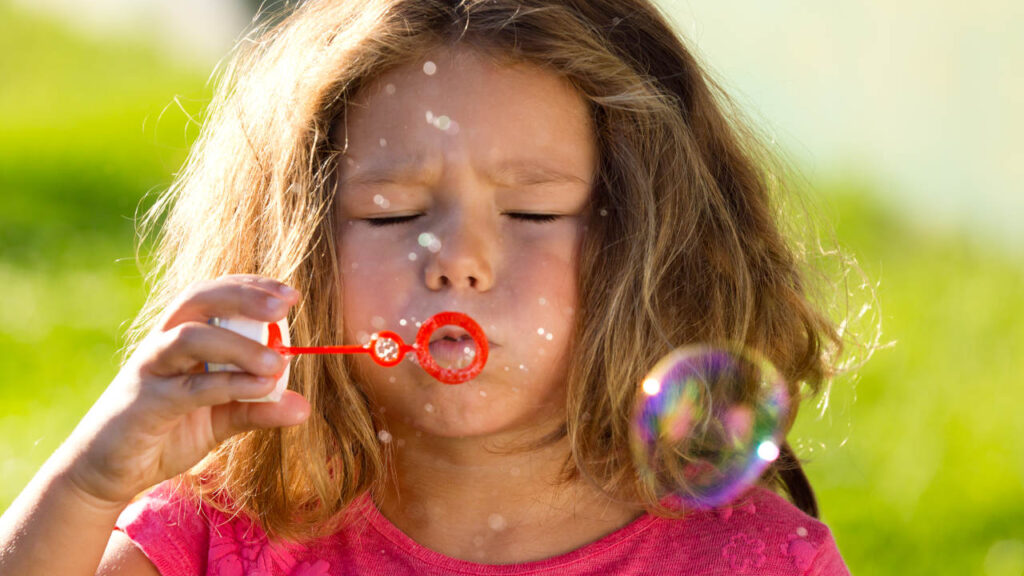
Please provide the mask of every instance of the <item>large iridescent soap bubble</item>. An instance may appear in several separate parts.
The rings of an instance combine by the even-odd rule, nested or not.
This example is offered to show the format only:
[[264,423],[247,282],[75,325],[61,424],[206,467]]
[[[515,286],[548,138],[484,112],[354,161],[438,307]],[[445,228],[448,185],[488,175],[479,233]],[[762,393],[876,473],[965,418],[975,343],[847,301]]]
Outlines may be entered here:
[[739,347],[695,345],[678,349],[663,358],[642,381],[631,422],[631,445],[638,472],[658,493],[675,505],[704,509],[728,504],[752,485],[778,456],[790,407],[790,398],[786,383],[774,366],[759,354]]

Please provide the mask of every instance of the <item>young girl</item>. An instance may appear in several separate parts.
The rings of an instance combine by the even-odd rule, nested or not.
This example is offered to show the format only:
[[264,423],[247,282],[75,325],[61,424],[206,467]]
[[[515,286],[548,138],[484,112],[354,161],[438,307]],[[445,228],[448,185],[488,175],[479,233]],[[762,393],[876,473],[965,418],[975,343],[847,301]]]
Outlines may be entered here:
[[[710,510],[678,509],[637,470],[629,448],[629,415],[644,375],[667,352],[692,342],[739,342],[766,355],[784,373],[795,398],[829,378],[840,339],[830,322],[807,301],[798,261],[780,232],[769,196],[772,179],[754,138],[725,112],[722,96],[656,9],[645,0],[310,0],[269,31],[246,39],[223,80],[191,158],[167,196],[153,209],[150,225],[163,216],[153,294],[136,323],[136,344],[116,379],[3,517],[0,527],[0,574],[322,575],[359,574],[847,574],[833,538],[817,517],[813,494],[788,445],[759,483],[730,505]],[[212,318],[288,319],[292,341],[300,345],[364,343],[370,334],[387,328],[411,343],[418,323],[443,310],[464,311],[484,327],[491,351],[484,372],[464,385],[443,385],[410,361],[384,369],[366,357],[302,356],[291,362],[289,389],[278,403],[239,403],[268,394],[287,361],[274,350],[208,322]],[[205,363],[233,363],[244,372],[204,372]]]

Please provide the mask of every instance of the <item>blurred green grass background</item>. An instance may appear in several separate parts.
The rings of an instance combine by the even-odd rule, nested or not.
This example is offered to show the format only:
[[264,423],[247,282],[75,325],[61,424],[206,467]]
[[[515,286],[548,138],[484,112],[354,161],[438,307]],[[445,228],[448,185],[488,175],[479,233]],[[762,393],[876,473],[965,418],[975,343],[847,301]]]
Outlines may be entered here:
[[[836,380],[825,415],[807,404],[790,438],[804,459],[823,512],[853,574],[1021,574],[1024,570],[1024,421],[1018,408],[1024,404],[1024,263],[1020,254],[957,228],[932,229],[895,211],[879,200],[886,191],[855,175],[816,182],[815,193],[844,250],[855,255],[878,289],[884,341],[896,344],[878,353],[856,376]],[[209,96],[202,73],[170,64],[145,47],[125,42],[85,40],[55,24],[20,13],[0,3],[0,254],[0,508],[5,509],[115,375],[125,327],[144,301],[145,289],[135,258],[134,216],[149,194],[167,187],[197,130],[176,102],[194,116]]]

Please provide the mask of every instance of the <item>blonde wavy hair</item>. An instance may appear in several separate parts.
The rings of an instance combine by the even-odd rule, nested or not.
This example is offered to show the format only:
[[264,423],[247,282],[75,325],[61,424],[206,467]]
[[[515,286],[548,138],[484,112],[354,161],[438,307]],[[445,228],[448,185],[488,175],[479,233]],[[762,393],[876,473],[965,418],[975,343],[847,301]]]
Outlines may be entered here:
[[[566,423],[551,440],[567,438],[572,452],[565,466],[565,480],[584,479],[615,495],[635,498],[654,514],[674,514],[660,504],[661,491],[636,471],[629,445],[629,417],[642,377],[666,352],[694,342],[739,342],[766,355],[785,376],[797,401],[815,394],[832,375],[842,339],[831,321],[809,301],[801,256],[782,233],[774,195],[781,187],[779,165],[655,7],[646,0],[310,0],[276,23],[258,27],[241,42],[222,74],[199,136],[182,171],[142,221],[142,238],[159,231],[150,271],[151,295],[131,328],[126,354],[130,353],[170,301],[192,282],[232,273],[266,274],[298,288],[305,296],[289,317],[294,342],[340,343],[343,332],[333,190],[345,144],[330,134],[353,95],[373,77],[440,46],[469,46],[501,61],[531,63],[568,79],[591,106],[600,150],[600,166],[590,209],[593,213],[581,254],[580,301],[569,375]],[[305,396],[313,407],[310,421],[290,429],[252,431],[227,440],[179,479],[208,503],[254,517],[272,538],[303,540],[336,531],[349,504],[389,476],[367,401],[343,360],[334,356],[300,357],[293,365],[290,387]],[[813,494],[787,444],[762,482],[782,487],[808,513],[817,514]]]

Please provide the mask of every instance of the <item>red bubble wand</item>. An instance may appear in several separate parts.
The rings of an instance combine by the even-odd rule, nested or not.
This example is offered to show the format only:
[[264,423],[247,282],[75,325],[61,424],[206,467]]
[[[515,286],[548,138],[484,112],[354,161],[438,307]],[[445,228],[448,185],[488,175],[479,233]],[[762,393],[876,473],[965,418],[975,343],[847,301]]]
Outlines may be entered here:
[[[268,325],[269,332],[268,347],[286,355],[313,354],[367,354],[381,367],[394,367],[410,352],[414,354],[419,364],[429,375],[446,384],[461,384],[478,376],[487,362],[488,354],[488,344],[483,329],[467,315],[458,312],[446,311],[434,315],[421,325],[414,345],[407,345],[399,335],[391,331],[376,332],[365,345],[320,346],[310,347],[287,346],[283,344],[281,330],[277,324],[272,323]],[[465,330],[475,343],[477,349],[469,365],[456,369],[440,367],[430,352],[430,338],[437,329],[449,325],[457,326]]]

